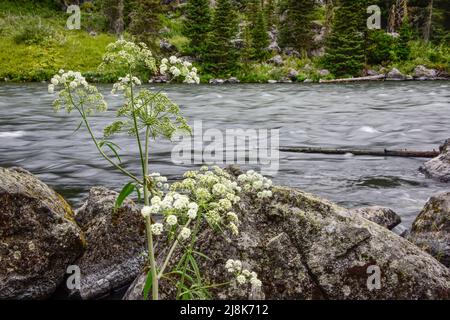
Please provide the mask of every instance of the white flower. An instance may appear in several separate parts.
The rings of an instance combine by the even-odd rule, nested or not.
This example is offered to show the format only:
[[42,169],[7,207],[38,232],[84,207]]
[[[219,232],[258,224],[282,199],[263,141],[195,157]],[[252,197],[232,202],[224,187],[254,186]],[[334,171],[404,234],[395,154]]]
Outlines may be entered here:
[[55,89],[53,84],[50,84],[48,87],[48,93],[53,94],[54,93],[54,89]]
[[72,81],[70,84],[70,87],[73,89],[77,88],[78,85],[76,81]]
[[230,259],[226,261],[225,268],[228,272],[233,273],[234,271],[234,260]]
[[145,206],[141,209],[141,213],[144,218],[145,218],[149,217],[152,212],[152,208],[149,206]]
[[229,210],[232,206],[232,202],[231,204],[230,200],[226,199],[220,199],[219,201],[219,205],[225,210]]
[[190,236],[191,234],[191,230],[189,228],[185,227],[181,230],[180,234],[180,238],[183,240],[187,240]]
[[253,287],[260,288],[262,285],[262,283],[258,278],[254,277],[255,278],[251,278],[250,281],[250,282]]
[[180,210],[185,208],[188,207],[189,203],[189,198],[187,196],[181,195],[175,201],[173,205],[176,209]]
[[228,219],[233,222],[238,222],[239,220],[237,215],[235,214],[237,213],[232,212],[228,212],[227,215]]
[[246,277],[250,278],[251,276],[251,272],[249,270],[245,269],[242,271],[242,274]]
[[51,83],[55,86],[56,86],[60,83],[59,82],[56,77],[54,77],[51,79]]
[[256,190],[258,190],[262,188],[263,186],[263,182],[259,180],[258,180],[254,182],[253,181],[252,187]]
[[152,205],[161,204],[161,198],[159,196],[155,196],[151,199],[151,203]]
[[167,224],[171,226],[172,226],[176,225],[178,221],[176,216],[174,215],[169,215],[166,220]]
[[159,204],[152,204],[150,207],[151,213],[154,214],[158,213],[160,211],[161,207]]
[[195,219],[197,216],[197,212],[198,211],[192,209],[188,210],[187,214],[190,219]]
[[178,62],[178,58],[175,56],[171,56],[169,59],[170,63],[172,64],[176,64]]
[[245,276],[244,275],[240,275],[236,277],[237,282],[240,284],[245,284],[247,280]]
[[151,225],[151,230],[152,234],[157,235],[157,236],[162,234],[163,230],[163,225],[160,223],[156,223]]
[[193,64],[188,61],[184,61],[183,64],[184,67],[188,68],[192,66],[192,65]]
[[170,71],[174,77],[177,77],[181,75],[181,72],[177,67],[173,66],[170,69]]
[[230,222],[228,226],[228,227],[233,234],[233,235],[237,235],[239,234],[239,230],[235,223],[231,222]]
[[190,202],[188,206],[188,208],[193,210],[198,211],[198,204],[194,202]]
[[165,64],[164,65],[168,63],[168,59],[167,58],[163,58],[161,61],[161,64]]
[[212,189],[213,193],[213,194],[218,195],[220,196],[225,194],[226,192],[227,194],[227,189],[224,184],[218,183],[214,185]]

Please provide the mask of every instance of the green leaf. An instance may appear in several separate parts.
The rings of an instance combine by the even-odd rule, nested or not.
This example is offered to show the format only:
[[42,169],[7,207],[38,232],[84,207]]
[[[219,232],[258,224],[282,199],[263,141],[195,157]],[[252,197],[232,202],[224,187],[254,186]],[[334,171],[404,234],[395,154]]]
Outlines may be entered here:
[[82,122],[81,120],[77,127],[73,132],[72,134],[74,134],[80,129],[83,124],[83,120]]
[[131,181],[130,183],[126,184],[121,191],[116,200],[114,208],[117,209],[121,207],[124,201],[133,191],[136,187],[135,186]]
[[143,294],[144,300],[148,300],[150,291],[151,290],[153,281],[152,280],[152,276],[151,269],[147,274],[146,282],[145,283],[143,290]]
[[107,146],[114,154],[115,156],[119,161],[121,164],[121,159],[117,151],[116,152],[116,148],[120,150],[120,147],[116,144],[110,141],[104,140],[99,142],[99,146],[102,148],[103,146]]

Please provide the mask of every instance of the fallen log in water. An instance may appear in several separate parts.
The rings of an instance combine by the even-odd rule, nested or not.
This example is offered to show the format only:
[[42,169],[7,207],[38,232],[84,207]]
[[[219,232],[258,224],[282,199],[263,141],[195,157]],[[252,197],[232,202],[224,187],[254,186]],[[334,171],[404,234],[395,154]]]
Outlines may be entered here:
[[374,156],[380,156],[387,157],[385,156],[396,157],[409,157],[432,158],[439,156],[439,152],[435,150],[431,151],[416,151],[403,149],[401,150],[390,150],[386,149],[382,150],[358,149],[338,148],[328,148],[306,147],[286,147],[278,149],[282,152],[308,153],[313,154],[331,154],[335,155],[342,154],[365,155]]
[[319,83],[338,83],[349,82],[368,81],[380,81],[385,79],[387,77],[383,74],[379,74],[381,75],[368,76],[364,77],[348,78],[341,79],[327,80],[320,80]]

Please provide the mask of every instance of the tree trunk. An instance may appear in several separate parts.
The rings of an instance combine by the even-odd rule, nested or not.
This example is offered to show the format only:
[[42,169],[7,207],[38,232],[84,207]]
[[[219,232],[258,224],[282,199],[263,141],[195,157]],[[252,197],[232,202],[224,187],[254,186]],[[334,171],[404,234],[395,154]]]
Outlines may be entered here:
[[117,35],[121,35],[123,33],[124,29],[124,1],[122,0],[118,0],[117,3],[117,19],[115,23],[115,32]]
[[380,150],[358,149],[350,149],[328,148],[299,147],[286,147],[284,148],[280,148],[281,153],[282,152],[307,153],[312,154],[326,154],[341,155],[345,154],[362,155],[389,157],[410,157],[429,158],[433,158],[439,156],[439,152],[434,150],[432,151],[416,151],[403,149],[401,150],[386,150],[388,149]]
[[428,7],[428,16],[424,29],[424,40],[425,42],[429,42],[431,34],[432,21],[433,9],[433,0],[430,0]]

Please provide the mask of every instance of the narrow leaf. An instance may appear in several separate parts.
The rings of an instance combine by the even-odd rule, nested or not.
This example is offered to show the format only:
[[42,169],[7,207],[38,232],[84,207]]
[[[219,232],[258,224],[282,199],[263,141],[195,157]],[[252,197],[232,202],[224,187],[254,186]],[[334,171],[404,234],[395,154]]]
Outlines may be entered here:
[[152,287],[152,275],[151,270],[150,270],[147,275],[146,281],[143,290],[143,294],[144,300],[148,300],[149,294]]
[[118,196],[115,203],[115,209],[117,209],[121,207],[125,199],[132,193],[135,188],[135,186],[134,184],[130,182],[124,186],[122,190]]

